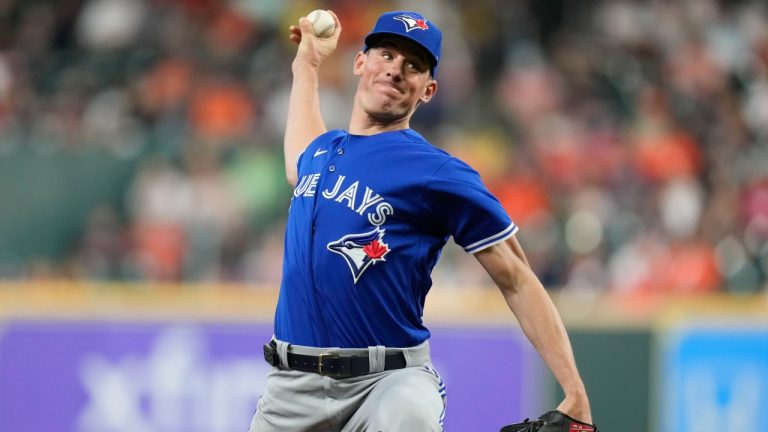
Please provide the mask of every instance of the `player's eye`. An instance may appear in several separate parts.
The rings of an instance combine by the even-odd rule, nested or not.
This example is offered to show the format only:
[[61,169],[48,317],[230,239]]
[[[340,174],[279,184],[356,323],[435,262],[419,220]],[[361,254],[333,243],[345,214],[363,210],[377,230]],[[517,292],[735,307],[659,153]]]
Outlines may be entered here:
[[385,59],[390,60],[393,58],[392,54],[388,51],[382,51],[381,54]]
[[420,62],[408,61],[406,64],[407,69],[410,71],[418,73],[422,72],[426,70],[426,66]]

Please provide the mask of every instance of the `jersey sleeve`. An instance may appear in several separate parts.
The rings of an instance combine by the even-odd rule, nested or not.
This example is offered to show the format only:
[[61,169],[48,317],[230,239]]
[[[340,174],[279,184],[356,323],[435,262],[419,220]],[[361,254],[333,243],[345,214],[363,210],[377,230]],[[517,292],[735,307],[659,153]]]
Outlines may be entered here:
[[433,215],[463,249],[468,253],[472,254],[503,241],[516,233],[518,228],[512,221],[496,197],[488,191],[477,172],[465,163],[455,158],[451,158],[437,169],[426,185],[426,196]]

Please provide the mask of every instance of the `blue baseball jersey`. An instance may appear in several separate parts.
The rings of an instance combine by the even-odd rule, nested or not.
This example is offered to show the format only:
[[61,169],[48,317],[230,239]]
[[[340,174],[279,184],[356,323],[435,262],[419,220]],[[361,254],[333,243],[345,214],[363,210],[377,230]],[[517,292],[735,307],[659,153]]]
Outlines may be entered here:
[[431,335],[422,321],[425,298],[431,286],[431,273],[449,236],[470,254],[500,242],[514,234],[517,228],[498,201],[483,184],[477,172],[460,160],[433,146],[412,129],[405,129],[368,136],[353,135],[341,130],[329,131],[316,138],[298,158],[298,181],[293,193],[286,229],[282,284],[275,316],[275,337],[297,345],[344,348],[373,346],[408,347],[421,343]]

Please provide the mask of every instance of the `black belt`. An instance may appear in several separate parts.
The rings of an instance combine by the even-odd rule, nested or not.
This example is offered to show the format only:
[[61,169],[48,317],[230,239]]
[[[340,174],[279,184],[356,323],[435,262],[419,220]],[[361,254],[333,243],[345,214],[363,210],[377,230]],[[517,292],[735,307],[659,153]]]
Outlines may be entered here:
[[[370,374],[368,355],[341,355],[334,353],[324,353],[316,356],[312,355],[305,355],[288,352],[287,357],[289,369],[307,372],[311,372],[334,378],[347,378]],[[401,352],[386,353],[384,370],[400,369],[406,367],[405,355]],[[266,362],[273,366],[280,366],[280,361],[275,342],[271,342],[264,345],[264,355]]]

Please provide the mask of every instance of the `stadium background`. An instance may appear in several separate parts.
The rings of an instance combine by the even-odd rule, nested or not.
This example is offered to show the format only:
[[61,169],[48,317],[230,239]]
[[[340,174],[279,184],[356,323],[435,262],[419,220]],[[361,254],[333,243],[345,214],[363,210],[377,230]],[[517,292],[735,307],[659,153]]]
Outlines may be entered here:
[[[536,271],[551,291],[570,328],[576,354],[590,392],[598,425],[609,431],[768,431],[760,416],[768,407],[768,6],[763,1],[679,1],[459,0],[399,2],[229,0],[0,0],[0,383],[0,431],[243,431],[263,384],[260,343],[267,335],[279,279],[283,229],[290,193],[282,175],[281,146],[293,48],[286,40],[286,26],[316,7],[337,11],[345,28],[337,55],[324,67],[321,104],[329,127],[346,127],[354,85],[350,61],[377,14],[385,9],[416,8],[432,18],[446,31],[437,99],[421,109],[412,125],[431,141],[473,164],[522,229],[519,236]],[[435,272],[427,319],[434,326],[436,362],[448,372],[448,430],[489,430],[550,405],[557,396],[554,384],[525,344],[480,265],[451,244]]]

